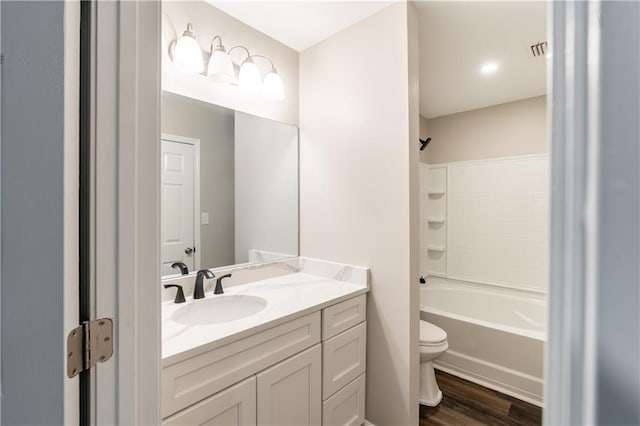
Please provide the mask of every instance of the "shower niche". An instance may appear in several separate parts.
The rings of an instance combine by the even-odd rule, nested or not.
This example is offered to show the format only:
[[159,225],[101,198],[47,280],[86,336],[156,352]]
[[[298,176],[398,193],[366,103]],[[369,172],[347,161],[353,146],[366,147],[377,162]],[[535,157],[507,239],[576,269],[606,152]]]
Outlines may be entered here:
[[426,223],[426,264],[427,275],[430,276],[446,277],[447,221],[447,166],[441,166],[439,167],[428,167],[425,171],[424,175],[426,190],[426,204],[425,209],[427,217],[423,219]]

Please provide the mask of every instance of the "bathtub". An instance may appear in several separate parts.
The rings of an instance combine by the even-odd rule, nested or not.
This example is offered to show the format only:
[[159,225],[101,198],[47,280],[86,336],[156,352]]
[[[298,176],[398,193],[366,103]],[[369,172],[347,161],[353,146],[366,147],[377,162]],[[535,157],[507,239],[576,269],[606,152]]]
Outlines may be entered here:
[[442,328],[448,334],[449,350],[434,363],[436,368],[536,405],[542,406],[543,370],[546,306],[544,295],[535,293],[453,280],[430,277],[420,290],[421,318]]

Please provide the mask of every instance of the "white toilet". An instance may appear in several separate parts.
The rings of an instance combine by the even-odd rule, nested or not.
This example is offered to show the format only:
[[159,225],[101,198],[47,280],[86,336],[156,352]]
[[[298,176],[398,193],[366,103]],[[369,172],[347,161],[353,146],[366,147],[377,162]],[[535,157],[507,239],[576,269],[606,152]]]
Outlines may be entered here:
[[444,330],[428,322],[420,320],[420,395],[419,400],[420,404],[433,407],[439,404],[442,398],[442,393],[437,384],[433,366],[433,361],[445,352],[448,348],[447,334]]

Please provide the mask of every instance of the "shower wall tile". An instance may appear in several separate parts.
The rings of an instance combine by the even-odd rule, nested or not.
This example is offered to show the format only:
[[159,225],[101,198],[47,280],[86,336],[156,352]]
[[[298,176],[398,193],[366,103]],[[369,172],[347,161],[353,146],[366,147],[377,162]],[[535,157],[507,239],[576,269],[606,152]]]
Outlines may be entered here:
[[462,280],[539,290],[545,290],[547,285],[548,255],[548,156],[541,156],[486,160],[475,162],[453,163],[448,165],[447,194],[449,199],[447,221],[447,251],[446,272],[448,277]]

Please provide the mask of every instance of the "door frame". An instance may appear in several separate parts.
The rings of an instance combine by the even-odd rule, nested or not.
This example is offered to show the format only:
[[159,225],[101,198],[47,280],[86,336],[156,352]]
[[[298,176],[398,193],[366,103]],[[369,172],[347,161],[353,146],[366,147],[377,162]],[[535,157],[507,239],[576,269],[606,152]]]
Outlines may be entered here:
[[[98,105],[115,105],[114,109],[97,111],[97,122],[106,130],[97,133],[99,143],[114,144],[116,154],[99,159],[106,169],[114,174],[116,180],[103,182],[97,189],[97,200],[114,202],[106,206],[109,217],[102,230],[112,232],[115,240],[100,261],[105,262],[103,286],[93,286],[98,292],[97,311],[115,316],[116,349],[112,360],[97,368],[105,374],[95,385],[100,396],[95,419],[107,424],[160,424],[160,343],[159,206],[160,74],[160,38],[161,6],[159,2],[122,2],[97,2],[99,29],[97,36],[98,56],[102,58],[97,87]],[[549,2],[549,29],[555,55],[548,75],[552,90],[549,95],[552,148],[551,270],[549,296],[549,331],[545,378],[545,424],[594,424],[600,396],[596,388],[598,352],[598,314],[602,319],[605,305],[595,297],[603,295],[602,272],[611,271],[615,265],[600,256],[604,249],[617,249],[609,239],[604,239],[605,231],[622,227],[619,220],[606,224],[597,207],[602,195],[601,188],[610,184],[622,170],[603,169],[595,162],[602,160],[598,150],[606,147],[607,138],[600,125],[612,118],[606,104],[599,104],[602,88],[615,79],[624,85],[624,75],[608,74],[608,80],[599,80],[602,69],[626,69],[622,63],[605,63],[606,53],[620,51],[616,43],[626,40],[617,32],[603,45],[599,32],[599,10],[620,7],[606,2]],[[640,52],[624,51],[636,61]],[[628,182],[631,190],[638,189],[638,182]],[[117,272],[109,276],[107,267]],[[601,248],[603,239],[609,245]]]
[[87,424],[160,424],[161,321],[160,274],[160,86],[161,2],[121,1],[108,2],[89,0],[91,9],[90,92],[86,122],[89,127],[91,204],[89,209],[91,265],[88,302],[91,318],[111,317],[114,323],[114,352],[111,359],[91,370],[89,387],[90,397]]
[[194,173],[194,204],[193,219],[194,223],[193,230],[194,234],[193,237],[194,245],[196,249],[194,253],[194,271],[201,270],[201,208],[200,175],[200,151],[200,139],[175,135],[167,133],[161,133],[161,141],[166,141],[191,145],[194,147],[194,163],[193,167]]
[[640,61],[637,36],[640,31],[640,6],[634,3],[595,0],[588,2],[550,2],[549,9],[550,44],[553,50],[552,65],[548,71],[548,83],[552,87],[548,100],[550,124],[551,160],[550,279],[547,327],[548,334],[545,364],[545,424],[636,424],[640,419],[637,403],[640,387],[638,364],[640,334],[637,334],[640,272],[638,268],[639,244],[640,189],[638,143],[640,135],[637,118],[640,114],[638,73]]

